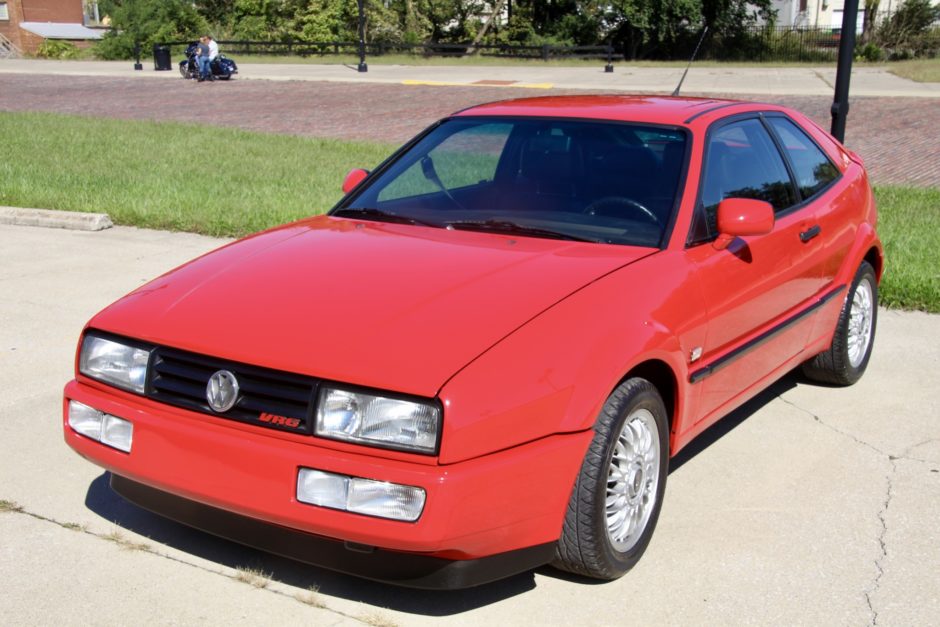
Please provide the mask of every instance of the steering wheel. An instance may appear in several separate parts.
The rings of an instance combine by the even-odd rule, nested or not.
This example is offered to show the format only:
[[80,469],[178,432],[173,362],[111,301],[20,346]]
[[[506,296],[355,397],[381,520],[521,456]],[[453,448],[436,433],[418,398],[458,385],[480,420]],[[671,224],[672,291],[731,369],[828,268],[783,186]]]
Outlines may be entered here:
[[619,213],[622,209],[626,209],[640,215],[644,220],[658,226],[660,222],[657,216],[644,205],[633,199],[621,196],[607,196],[592,202],[583,209],[582,213],[590,215],[597,215],[602,208],[608,207]]

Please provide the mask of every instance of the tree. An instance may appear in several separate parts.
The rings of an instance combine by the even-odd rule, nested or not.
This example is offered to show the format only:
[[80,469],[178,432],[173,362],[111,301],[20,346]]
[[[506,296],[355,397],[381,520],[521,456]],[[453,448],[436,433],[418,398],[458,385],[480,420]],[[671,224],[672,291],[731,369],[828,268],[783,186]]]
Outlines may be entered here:
[[864,7],[863,29],[861,37],[861,42],[866,43],[870,41],[874,33],[876,22],[876,18],[879,8],[880,0],[865,0]]
[[890,49],[892,58],[903,58],[925,54],[932,48],[936,48],[937,44],[936,38],[931,38],[930,33],[934,23],[940,19],[940,6],[932,6],[931,0],[905,0],[896,13],[883,23],[878,32],[878,43],[885,48]]
[[280,41],[290,36],[294,18],[298,10],[307,3],[297,0],[234,0],[232,8],[232,36],[236,39],[240,39],[256,41]]
[[194,39],[207,31],[207,22],[194,8],[192,2],[185,0],[112,0],[101,4],[103,11],[111,17],[112,30],[108,31],[96,47],[96,54],[103,59],[130,59],[134,57],[135,43],[139,43],[144,51],[148,50],[156,43]]
[[600,17],[602,39],[610,39],[615,46],[623,47],[627,56],[632,59],[642,56],[648,56],[660,48],[669,48],[681,34],[702,21],[701,4],[698,0],[613,0],[609,2],[602,0],[590,0],[590,6]]

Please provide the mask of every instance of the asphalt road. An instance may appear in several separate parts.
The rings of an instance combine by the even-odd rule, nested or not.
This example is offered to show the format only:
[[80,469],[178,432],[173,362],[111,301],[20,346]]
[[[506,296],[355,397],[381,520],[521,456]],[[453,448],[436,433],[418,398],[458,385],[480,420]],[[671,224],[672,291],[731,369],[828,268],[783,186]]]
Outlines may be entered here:
[[[4,501],[0,519],[0,603],[3,624],[374,624],[421,625],[445,618],[449,624],[616,625],[702,624],[819,625],[930,625],[940,618],[940,426],[940,390],[935,382],[940,363],[940,316],[882,310],[869,372],[855,387],[839,389],[810,385],[793,374],[715,426],[673,464],[658,530],[641,564],[618,582],[599,584],[563,575],[547,567],[474,590],[444,593],[415,592],[367,582],[269,556],[193,531],[127,504],[109,490],[105,473],[64,446],[61,433],[61,388],[72,375],[75,345],[84,322],[96,311],[151,277],[223,243],[207,237],[123,228],[87,232],[0,225],[0,498]],[[237,569],[254,568],[268,575],[264,587],[253,587]]]

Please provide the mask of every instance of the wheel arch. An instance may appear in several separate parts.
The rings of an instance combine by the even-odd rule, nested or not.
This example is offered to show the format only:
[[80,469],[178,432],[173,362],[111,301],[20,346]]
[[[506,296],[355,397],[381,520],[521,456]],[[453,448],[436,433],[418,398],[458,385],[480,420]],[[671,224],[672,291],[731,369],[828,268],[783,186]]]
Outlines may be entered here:
[[877,281],[880,284],[883,275],[884,267],[884,259],[882,251],[877,246],[871,246],[863,258],[863,260],[869,263],[874,269]]
[[672,367],[663,360],[653,358],[634,365],[617,384],[614,389],[630,378],[639,377],[647,380],[656,388],[660,395],[666,408],[668,421],[668,429],[670,436],[670,452],[673,448],[674,429],[678,422],[677,417],[677,409],[679,405],[679,393],[678,378]]

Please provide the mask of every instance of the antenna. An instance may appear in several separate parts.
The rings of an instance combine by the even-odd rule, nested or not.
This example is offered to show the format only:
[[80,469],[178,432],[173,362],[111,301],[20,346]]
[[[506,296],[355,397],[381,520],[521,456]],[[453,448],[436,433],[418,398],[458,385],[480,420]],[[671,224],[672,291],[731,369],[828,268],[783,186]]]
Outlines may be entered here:
[[700,47],[708,31],[708,26],[706,25],[703,29],[702,33],[685,70],[677,86],[670,96],[674,97],[679,96],[681,87],[692,64],[696,57]]

